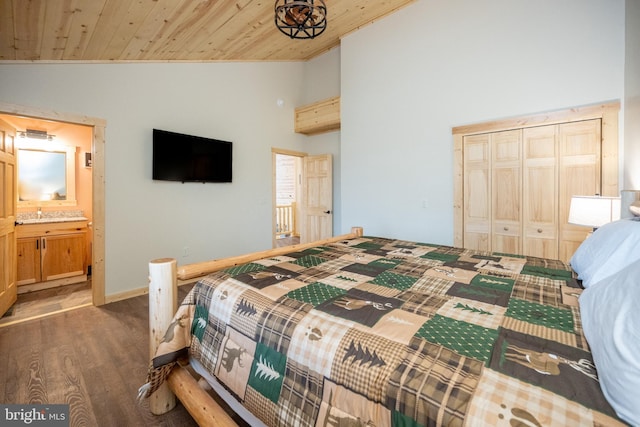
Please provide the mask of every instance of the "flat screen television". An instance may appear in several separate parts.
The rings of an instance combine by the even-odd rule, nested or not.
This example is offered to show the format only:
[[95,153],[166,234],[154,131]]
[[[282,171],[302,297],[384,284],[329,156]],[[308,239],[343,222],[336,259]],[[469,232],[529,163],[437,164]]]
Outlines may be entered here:
[[219,183],[232,182],[232,146],[231,142],[156,129],[153,129],[153,155],[152,176],[154,180],[189,182],[215,182]]

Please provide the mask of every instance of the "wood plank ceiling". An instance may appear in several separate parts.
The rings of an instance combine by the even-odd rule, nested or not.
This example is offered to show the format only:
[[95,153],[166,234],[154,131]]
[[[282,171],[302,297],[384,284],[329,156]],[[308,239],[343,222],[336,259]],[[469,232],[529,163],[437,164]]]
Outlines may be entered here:
[[19,0],[0,0],[0,61],[95,61],[104,62],[119,61],[291,61],[308,60],[340,44],[341,37],[398,10],[414,0],[326,0],[328,29],[314,40],[292,40],[277,29],[274,23],[274,0]]

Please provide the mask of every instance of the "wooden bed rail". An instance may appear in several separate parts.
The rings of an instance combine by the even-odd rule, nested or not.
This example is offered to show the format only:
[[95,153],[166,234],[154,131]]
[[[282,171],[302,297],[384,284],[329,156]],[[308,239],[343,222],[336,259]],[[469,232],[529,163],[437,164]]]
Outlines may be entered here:
[[303,244],[299,244],[277,248],[216,260],[207,261],[199,263],[190,264],[179,267],[177,271],[177,278],[180,280],[188,280],[207,275],[207,274],[237,265],[268,257],[282,255],[297,250],[302,250],[308,248],[338,241],[363,236],[363,231],[361,227],[352,227],[351,233]]
[[[222,269],[264,258],[277,256],[296,251],[353,238],[361,237],[363,233],[362,227],[352,227],[351,233],[312,242],[271,249],[238,256],[186,265],[178,268],[176,260],[172,258],[161,258],[149,262],[149,297],[150,357],[153,357],[177,309],[177,281],[193,281],[197,278]],[[162,415],[175,407],[177,397],[199,425],[231,426],[236,424],[221,406],[204,390],[197,386],[197,382],[185,368],[174,368],[167,382],[149,397],[149,404],[151,412],[156,415]]]

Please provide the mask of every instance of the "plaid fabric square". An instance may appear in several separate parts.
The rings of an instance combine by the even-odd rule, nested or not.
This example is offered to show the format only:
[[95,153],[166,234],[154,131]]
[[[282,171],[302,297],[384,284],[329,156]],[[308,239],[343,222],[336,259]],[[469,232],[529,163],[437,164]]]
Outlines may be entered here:
[[433,260],[429,260],[422,258],[408,258],[397,264],[393,269],[388,271],[398,274],[419,278],[423,276],[427,270],[433,267],[441,265],[441,262],[433,262]]
[[583,329],[579,307],[571,307],[573,317],[575,337],[576,340],[574,345],[579,348],[587,351],[591,351],[584,335]]
[[520,275],[515,283],[514,288],[512,293],[512,297],[531,302],[540,304],[549,305],[556,307],[563,305],[562,300],[561,286],[566,283],[563,281],[552,280],[544,277],[529,275]]
[[427,294],[418,292],[414,289],[411,289],[396,296],[396,298],[404,301],[401,307],[403,311],[414,313],[427,318],[428,319],[434,316],[438,309],[445,304],[448,299],[438,294]]
[[385,406],[415,421],[413,425],[428,426],[434,425],[461,426],[469,405],[478,386],[478,382],[483,370],[483,364],[478,361],[462,356],[444,347],[414,338],[411,350],[407,352],[390,377],[387,392]]
[[315,371],[324,376],[329,376],[335,355],[340,345],[341,340],[344,335],[353,326],[353,322],[339,318],[333,317],[325,313],[312,309],[306,316],[302,318],[293,332],[287,355],[289,359],[305,365],[311,370]]
[[260,321],[256,327],[255,340],[283,354],[287,354],[292,334],[298,323],[309,311],[312,307],[308,304],[288,298],[284,298],[274,305],[267,308],[262,314]]
[[321,253],[317,255],[320,256],[326,260],[331,260],[339,258],[344,255],[355,250],[347,246],[337,244],[333,244],[324,247],[325,250]]
[[365,282],[358,285],[353,289],[364,292],[369,293],[388,298],[393,298],[397,295],[401,293],[402,291],[398,289],[378,285],[374,283],[369,282]]
[[333,274],[331,272],[324,269],[312,267],[313,268],[308,268],[301,271],[297,279],[298,280],[305,283],[313,283],[318,281]]
[[341,257],[341,258],[334,259],[323,263],[316,267],[320,270],[326,271],[332,274],[334,274],[340,271],[345,267],[353,263],[346,260]]
[[203,367],[207,369],[208,372],[214,372],[218,359],[219,353],[223,340],[225,339],[226,331],[225,325],[218,325],[223,327],[221,328],[214,328],[206,327],[201,340],[192,340],[192,341],[189,351],[189,355],[200,361]]
[[563,261],[555,259],[539,258],[540,257],[526,256],[526,262],[527,266],[534,267],[541,267],[545,269],[558,270],[563,270],[568,272],[572,271],[571,267]]
[[279,414],[278,410],[278,405],[274,403],[251,387],[247,387],[245,394],[243,403],[250,411],[254,415],[268,426],[273,426],[278,425],[278,420]]
[[314,425],[322,400],[323,385],[324,377],[289,359],[286,368],[284,381],[277,410],[280,415],[280,419],[283,425],[298,426]]
[[349,330],[343,337],[336,352],[330,378],[337,383],[376,402],[380,402],[384,400],[388,380],[395,368],[406,352],[406,345],[354,328]]
[[[592,410],[545,390],[506,376],[486,368],[483,374],[468,413],[470,418],[476,420],[477,425],[525,425],[590,426],[594,425],[594,415]],[[623,426],[620,422],[609,418],[608,426]],[[599,413],[598,417],[607,418]]]
[[435,277],[425,275],[417,280],[412,286],[411,290],[417,293],[426,294],[433,294],[445,296],[448,291],[455,282],[456,281],[445,278]]

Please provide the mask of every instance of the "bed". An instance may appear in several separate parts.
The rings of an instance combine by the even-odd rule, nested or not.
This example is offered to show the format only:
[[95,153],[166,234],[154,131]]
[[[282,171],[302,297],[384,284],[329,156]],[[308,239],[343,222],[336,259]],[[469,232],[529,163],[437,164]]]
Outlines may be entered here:
[[[232,421],[186,371],[186,363],[208,382],[251,425],[322,426],[367,426],[506,425],[517,426],[576,425],[613,426],[640,423],[640,322],[632,310],[640,301],[640,221],[626,220],[623,225],[603,226],[578,249],[571,266],[557,260],[475,251],[452,247],[363,235],[361,228],[334,239],[185,267],[176,272],[175,261],[158,260],[151,263],[151,306],[166,306],[178,276],[184,281],[214,270],[196,283],[166,326],[159,327],[151,313],[152,334],[159,336],[146,383],[140,390],[140,397],[166,395],[168,383],[200,425],[233,425]],[[171,408],[170,397],[159,397],[160,412]]]

